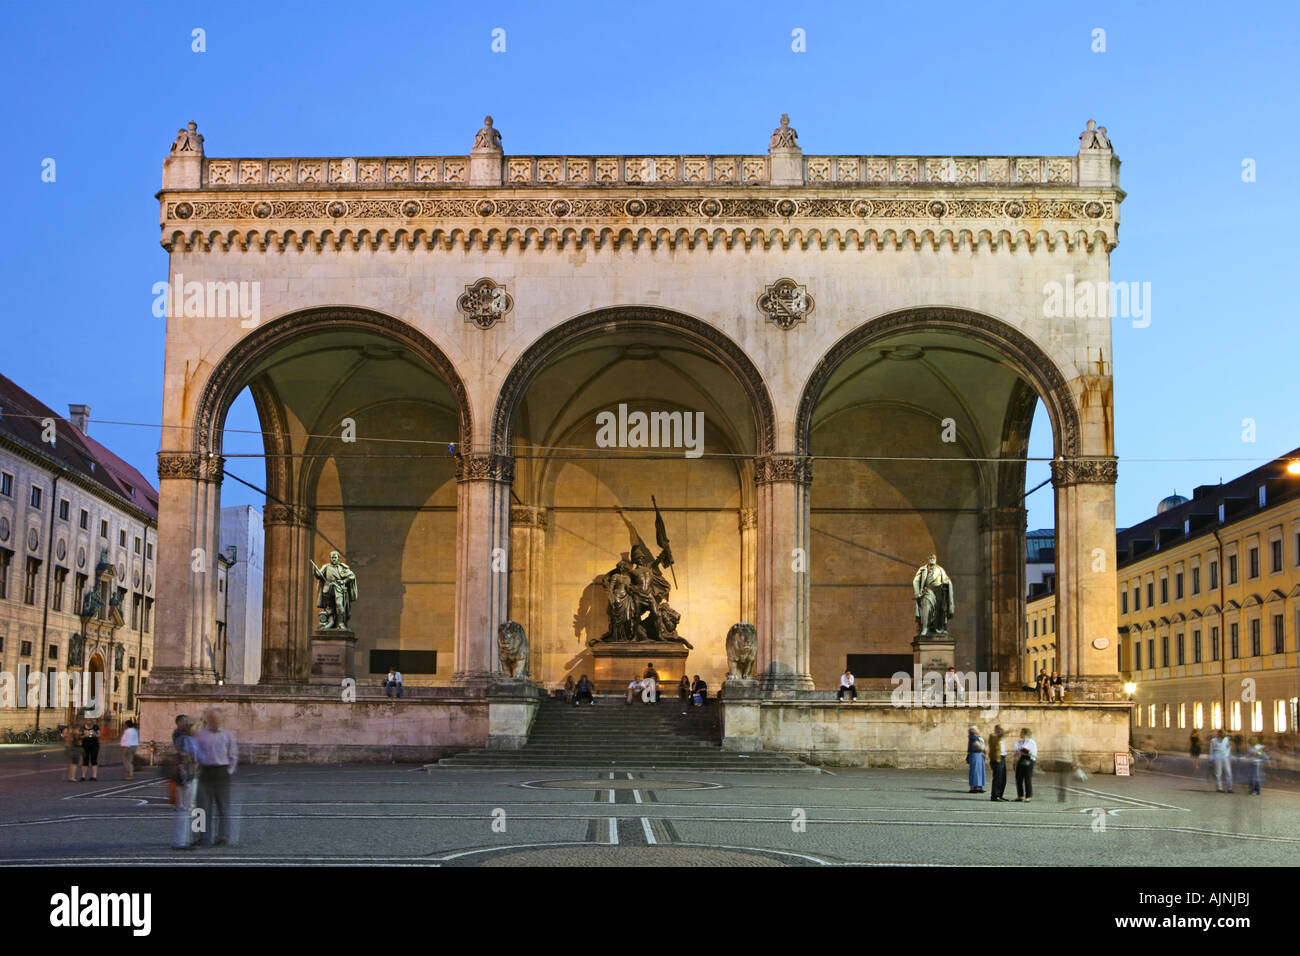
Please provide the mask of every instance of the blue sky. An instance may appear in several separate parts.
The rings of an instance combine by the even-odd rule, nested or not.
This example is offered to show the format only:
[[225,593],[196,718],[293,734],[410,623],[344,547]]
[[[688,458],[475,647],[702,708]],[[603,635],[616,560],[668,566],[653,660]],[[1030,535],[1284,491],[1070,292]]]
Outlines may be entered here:
[[[985,5],[773,4],[347,4],[321,1],[308,4],[26,4],[8,10],[0,57],[5,78],[0,173],[14,187],[0,247],[5,292],[0,370],[56,409],[84,401],[97,419],[156,424],[161,409],[163,322],[152,315],[152,284],[167,277],[153,196],[174,130],[194,118],[212,155],[397,155],[464,153],[485,112],[496,117],[508,153],[762,152],[779,113],[789,112],[807,152],[946,154],[1069,154],[1087,117],[1106,125],[1124,163],[1121,243],[1112,257],[1112,279],[1152,283],[1152,322],[1147,329],[1114,322],[1116,445],[1121,459],[1116,522],[1124,527],[1148,516],[1162,495],[1237,474],[1299,445],[1296,316],[1300,145],[1296,121],[1300,7],[1276,2],[1231,8],[1185,4],[1045,4],[1015,16]],[[150,476],[156,473],[157,429],[94,423],[92,433]],[[1030,497],[1030,528],[1053,524],[1050,488]],[[1049,454],[1046,422],[1039,422],[1031,454]],[[236,409],[230,427],[257,427],[246,404]],[[506,53],[491,53],[491,30],[506,29]],[[191,30],[205,29],[207,53],[191,52]],[[806,32],[807,53],[790,51],[795,27]],[[56,182],[41,182],[44,158],[56,159]],[[225,503],[254,500],[227,481]],[[1092,30],[1106,31],[1106,52],[1092,52]],[[259,482],[261,467],[245,462],[236,473]],[[1245,158],[1256,163],[1257,182],[1241,181]],[[1048,474],[1039,463],[1029,468],[1030,488]],[[1241,440],[1247,418],[1255,422],[1255,442]],[[1137,459],[1241,459],[1159,463]]]

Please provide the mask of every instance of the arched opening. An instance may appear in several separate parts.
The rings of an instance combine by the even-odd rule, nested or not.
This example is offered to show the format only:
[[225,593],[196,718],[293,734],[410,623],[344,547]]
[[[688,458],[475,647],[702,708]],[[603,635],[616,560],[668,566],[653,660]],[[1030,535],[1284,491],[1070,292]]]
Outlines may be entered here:
[[[391,318],[356,310],[312,310],[270,324],[243,341],[214,372],[200,410],[197,442],[225,456],[223,486],[237,486],[239,503],[261,504],[263,529],[260,679],[264,684],[307,679],[307,637],[319,623],[311,561],[324,565],[335,550],[357,575],[358,597],[348,624],[356,636],[357,679],[378,682],[392,664],[401,668],[410,684],[449,683],[454,661],[457,505],[455,462],[449,447],[469,432],[464,388],[442,352],[412,328]],[[227,543],[242,540],[226,519],[221,556],[236,563],[254,557]]]
[[[534,678],[552,685],[594,670],[592,644],[610,631],[605,577],[640,543],[659,556],[653,500],[657,501],[675,564],[664,570],[669,606],[681,616],[675,632],[693,645],[684,665],[716,687],[726,673],[725,633],[735,621],[753,618],[755,541],[753,459],[760,449],[771,448],[773,419],[765,385],[741,351],[714,330],[688,317],[659,310],[622,309],[581,317],[550,333],[522,357],[508,379],[498,404],[494,440],[513,458],[510,617],[524,624],[531,641]],[[675,680],[682,675],[663,669],[661,676]]]
[[[815,684],[831,687],[846,664],[870,681],[910,668],[916,628],[913,577],[932,553],[953,582],[955,612],[948,627],[959,671],[999,671],[1002,686],[1010,686],[1022,668],[1025,599],[1026,466],[1035,411],[1041,401],[1053,428],[1051,445],[1056,454],[1075,455],[1079,436],[1073,403],[1054,364],[1022,335],[994,320],[953,310],[917,310],[872,321],[837,344],[814,372],[801,403],[798,440],[817,461],[811,490],[810,671]],[[1036,483],[1051,473],[1044,462],[1034,468]]]

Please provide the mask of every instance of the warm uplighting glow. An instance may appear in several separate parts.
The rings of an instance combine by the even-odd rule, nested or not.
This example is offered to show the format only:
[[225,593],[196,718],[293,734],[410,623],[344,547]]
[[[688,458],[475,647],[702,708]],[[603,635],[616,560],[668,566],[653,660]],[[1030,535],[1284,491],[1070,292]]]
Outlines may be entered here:
[[1291,474],[1296,475],[1300,475],[1300,459],[1295,459],[1290,462],[1287,467],[1287,471]]
[[1123,688],[1125,693],[1131,697],[1136,693],[1137,685],[1135,682],[1126,682]]

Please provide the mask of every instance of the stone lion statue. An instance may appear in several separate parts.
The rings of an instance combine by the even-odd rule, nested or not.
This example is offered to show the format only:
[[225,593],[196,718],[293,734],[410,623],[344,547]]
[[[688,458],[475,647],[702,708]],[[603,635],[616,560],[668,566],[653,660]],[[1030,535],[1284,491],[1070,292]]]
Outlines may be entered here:
[[726,639],[726,647],[729,664],[728,679],[754,679],[757,651],[757,636],[755,627],[752,623],[741,622],[733,625],[728,632]]
[[498,644],[500,664],[500,673],[510,677],[529,677],[530,654],[529,643],[522,625],[513,621],[507,621],[498,628]]

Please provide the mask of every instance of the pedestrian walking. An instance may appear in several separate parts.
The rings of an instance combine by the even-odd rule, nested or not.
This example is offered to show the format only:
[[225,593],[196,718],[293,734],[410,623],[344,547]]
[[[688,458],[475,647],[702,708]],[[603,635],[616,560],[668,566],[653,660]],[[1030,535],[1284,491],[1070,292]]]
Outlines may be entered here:
[[139,745],[139,732],[133,720],[127,720],[119,742],[122,749],[122,760],[126,780],[133,780],[134,774],[134,761],[136,752]]
[[970,788],[970,793],[985,793],[986,773],[985,757],[987,746],[977,727],[973,725],[968,728],[968,746],[966,759],[969,766],[968,777]]
[[61,738],[65,751],[65,756],[68,766],[68,782],[77,782],[77,776],[78,768],[82,767],[84,759],[84,752],[81,742],[82,733],[81,718],[74,718],[71,723],[63,728]]
[[1193,772],[1197,771],[1199,767],[1199,761],[1202,751],[1202,742],[1198,731],[1194,729],[1191,734],[1189,740],[1189,752],[1191,759]]
[[197,842],[193,834],[193,811],[195,804],[198,771],[197,748],[193,736],[193,722],[185,715],[176,715],[172,740],[176,761],[170,777],[168,799],[174,807],[172,849],[177,850],[192,850]]
[[231,793],[231,777],[235,772],[238,760],[237,745],[234,735],[221,726],[223,714],[220,708],[210,707],[204,713],[205,727],[194,736],[199,766],[198,779],[197,804],[203,812],[203,827],[199,841],[200,845],[238,844],[238,821]]
[[1264,747],[1258,738],[1251,738],[1246,756],[1249,766],[1249,782],[1248,795],[1260,795],[1265,765],[1269,759]]
[[100,729],[98,724],[93,724],[82,727],[81,744],[83,751],[82,782],[86,780],[88,770],[92,781],[97,780],[98,768],[98,758],[100,746]]
[[1006,750],[1007,742],[1004,730],[1001,725],[995,725],[993,733],[987,741],[987,758],[992,770],[992,780],[990,794],[990,800],[994,802],[1005,802],[1004,792],[1006,785]]
[[1209,755],[1211,765],[1213,769],[1216,792],[1225,792],[1224,782],[1226,777],[1226,792],[1233,793],[1233,776],[1231,764],[1231,744],[1225,732],[1220,728],[1211,740]]
[[1016,765],[1015,770],[1017,793],[1016,802],[1031,802],[1033,793],[1032,776],[1038,753],[1036,743],[1033,739],[1030,728],[1022,728],[1019,739],[1015,742],[1014,751],[1016,758]]

